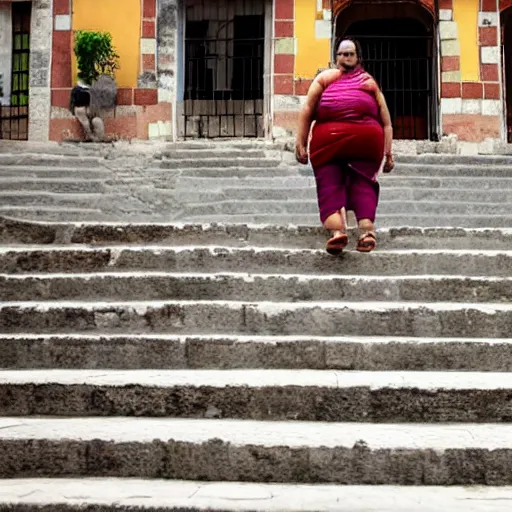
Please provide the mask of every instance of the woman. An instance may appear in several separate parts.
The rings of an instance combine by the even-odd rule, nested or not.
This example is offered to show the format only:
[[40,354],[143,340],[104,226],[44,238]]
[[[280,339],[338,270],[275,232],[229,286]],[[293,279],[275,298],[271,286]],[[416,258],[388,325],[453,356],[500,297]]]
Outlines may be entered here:
[[384,158],[384,173],[393,170],[392,141],[393,134],[390,115],[383,95],[375,81],[362,67],[362,53],[360,43],[346,38],[339,45],[336,61],[338,69],[329,69],[319,74],[310,87],[305,105],[300,115],[296,147],[296,159],[305,165],[308,161],[308,139],[310,132],[309,157],[315,174],[320,217],[323,225],[333,233],[325,248],[331,254],[340,254],[349,241],[346,232],[346,210],[353,210],[357,219],[360,233],[357,250],[361,252],[371,252],[376,246],[374,224],[379,194],[379,185],[376,179]]

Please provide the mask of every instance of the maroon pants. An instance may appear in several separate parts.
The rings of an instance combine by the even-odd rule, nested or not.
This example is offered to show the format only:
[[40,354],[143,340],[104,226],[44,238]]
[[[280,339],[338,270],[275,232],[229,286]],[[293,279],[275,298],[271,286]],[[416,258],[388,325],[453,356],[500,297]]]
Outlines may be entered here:
[[378,182],[367,176],[366,172],[374,174],[374,164],[367,162],[352,162],[350,165],[342,161],[335,161],[323,165],[314,169],[321,223],[324,223],[327,218],[343,208],[354,211],[357,220],[366,219],[374,222],[379,198],[379,186]]

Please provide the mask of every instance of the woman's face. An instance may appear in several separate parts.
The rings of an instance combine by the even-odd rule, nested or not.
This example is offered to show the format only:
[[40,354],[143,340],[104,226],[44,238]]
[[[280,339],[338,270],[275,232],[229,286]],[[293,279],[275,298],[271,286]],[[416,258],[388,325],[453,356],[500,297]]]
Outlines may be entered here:
[[356,67],[358,63],[358,59],[355,44],[351,41],[342,41],[338,49],[337,54],[336,62],[338,67],[342,67],[346,69],[352,69]]

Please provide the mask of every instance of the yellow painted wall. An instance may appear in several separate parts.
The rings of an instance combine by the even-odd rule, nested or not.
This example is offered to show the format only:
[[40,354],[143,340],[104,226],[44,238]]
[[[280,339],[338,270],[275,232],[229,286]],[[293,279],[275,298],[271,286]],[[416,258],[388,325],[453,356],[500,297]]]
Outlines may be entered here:
[[460,68],[462,81],[478,81],[480,77],[479,68],[480,68],[478,38],[478,13],[480,0],[453,0],[453,10],[454,20],[457,22],[460,45]]
[[[110,32],[112,36],[114,45],[120,57],[120,69],[116,71],[116,82],[119,87],[136,87],[139,72],[140,50],[141,0],[73,0],[73,31],[88,30]],[[76,62],[73,55],[73,75],[75,82],[77,74]]]
[[315,30],[315,23],[317,15],[317,2],[314,0],[295,0],[295,29],[296,45],[295,78],[314,78],[319,68],[326,68],[330,62],[331,44],[330,39],[316,39]]

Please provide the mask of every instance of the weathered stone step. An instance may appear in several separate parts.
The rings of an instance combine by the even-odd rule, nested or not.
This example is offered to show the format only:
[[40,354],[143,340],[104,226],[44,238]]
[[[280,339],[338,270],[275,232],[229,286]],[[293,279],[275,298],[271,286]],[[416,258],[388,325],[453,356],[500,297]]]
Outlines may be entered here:
[[17,178],[0,178],[0,190],[7,191],[24,191],[43,192],[66,193],[100,193],[105,192],[106,184],[104,180],[84,179],[74,179],[64,178],[60,179],[46,178],[35,179]]
[[[11,245],[23,243],[51,244],[62,243],[103,245],[134,244],[141,250],[140,245],[150,245],[182,247],[189,246],[186,250],[190,250],[191,246],[217,249],[235,247],[262,247],[268,250],[282,248],[319,249],[324,250],[328,234],[321,226],[223,224],[198,224],[194,225],[175,223],[132,224],[126,223],[45,223],[4,218],[0,216],[0,242]],[[412,228],[403,227],[378,230],[379,247],[383,249],[437,249],[443,252],[449,248],[455,250],[459,249],[485,251],[511,250],[512,244],[512,229],[422,228]],[[355,241],[357,236],[356,230],[350,230],[349,234]]]
[[209,481],[240,481],[288,483],[312,483],[416,485],[512,485],[512,433],[509,425],[482,424],[430,425],[389,425],[283,422],[227,421],[136,418],[35,419],[1,418],[0,423],[0,478],[65,477],[118,477],[163,478]]
[[[249,187],[226,187],[222,189],[213,189],[209,191],[181,188],[172,192],[181,202],[200,203],[207,203],[227,201],[306,201],[313,202],[316,206],[316,188],[312,185],[307,187],[293,188],[282,187],[278,188],[274,187],[261,188]],[[509,190],[499,189],[490,189],[486,190],[474,189],[450,189],[430,188],[382,187],[380,196],[381,204],[390,201],[434,201],[438,203],[463,201],[469,203],[512,203],[512,182]]]
[[492,422],[512,422],[512,409],[509,398],[512,391],[512,377],[507,373],[427,372],[334,372],[330,370],[134,370],[130,371],[80,370],[3,371],[0,375],[0,416],[127,416],[246,419],[255,420],[385,423]]
[[0,216],[10,217],[14,219],[51,222],[84,222],[88,221],[92,222],[109,221],[109,215],[103,213],[102,209],[76,207],[70,206],[65,207],[57,205],[51,206],[22,206],[0,205]]
[[48,154],[26,153],[8,154],[10,153],[0,153],[0,169],[9,166],[36,166],[84,168],[98,166],[105,159],[94,156],[81,156],[59,155]]
[[6,207],[29,206],[48,206],[69,207],[74,209],[78,208],[95,209],[104,200],[109,196],[105,193],[100,192],[94,193],[66,192],[62,193],[38,191],[30,191],[18,190],[20,191],[0,191],[0,203]]
[[159,155],[162,159],[175,160],[190,160],[191,158],[213,160],[221,158],[237,160],[242,158],[261,159],[271,158],[281,160],[283,152],[275,150],[269,150],[253,148],[242,148],[229,147],[221,149],[209,148],[194,149],[178,148],[164,151]]
[[[495,217],[505,215],[511,219],[512,203],[475,202],[457,201],[455,196],[452,201],[445,202],[438,200],[423,201],[417,200],[410,201],[402,200],[393,201],[389,200],[381,200],[378,211],[378,219],[385,215],[399,215],[403,223],[407,223],[409,215],[433,215],[477,217],[486,215]],[[228,200],[213,202],[191,203],[184,206],[184,216],[190,216],[203,215],[209,211],[212,215],[239,215],[244,214],[255,215],[260,214],[273,215],[285,214],[318,215],[318,206],[316,200],[303,200],[299,201],[292,197],[288,201],[274,200],[246,200],[240,201]]]
[[[420,190],[421,188],[454,189],[459,191],[455,197],[462,197],[463,191],[473,188],[477,190],[512,190],[512,178],[498,178],[488,177],[484,178],[470,177],[433,177],[425,176],[419,177],[399,176],[391,174],[379,177],[379,182],[383,190],[389,187],[395,188],[400,187]],[[307,187],[315,187],[315,180],[313,176],[306,175],[302,176],[273,176],[271,181],[264,177],[189,177],[179,176],[177,183],[178,190],[198,189],[219,190],[229,187],[264,188],[283,188],[291,189]],[[161,172],[159,176],[166,175]],[[159,175],[155,173],[151,175]]]
[[292,302],[315,301],[368,301],[463,302],[470,298],[472,302],[512,303],[512,277],[478,277],[469,278],[462,276],[363,276],[330,274],[325,276],[264,274],[230,273],[215,274],[154,272],[140,271],[133,272],[115,272],[87,274],[42,274],[16,275],[0,274],[0,296],[3,301],[109,300],[119,301],[136,299],[140,301],[185,300],[231,300]]
[[[383,214],[378,211],[376,223],[378,227],[387,228],[398,227],[421,228],[451,227],[465,229],[478,229],[509,228],[512,224],[512,215],[444,215],[440,211],[438,215],[430,214]],[[211,223],[282,225],[317,226],[320,222],[318,214],[288,214],[284,213],[278,214],[215,214],[206,215],[205,213],[196,215],[186,213],[179,217],[180,221],[196,224]]]
[[98,165],[94,167],[74,167],[72,162],[67,158],[65,166],[37,165],[24,166],[20,165],[12,166],[0,166],[0,178],[4,179],[8,178],[33,179],[69,179],[74,177],[78,180],[95,180],[102,179],[106,180],[112,178],[112,171]]
[[171,301],[77,302],[56,301],[52,302],[0,302],[0,333],[29,333],[86,332],[127,333],[223,334],[227,332],[234,334],[284,335],[347,336],[480,337],[509,337],[512,327],[512,304],[469,303],[363,302],[284,303],[276,302],[198,301]]
[[[238,173],[241,169],[265,169],[275,171],[282,163],[281,158],[257,158],[242,156],[236,158],[219,156],[214,158],[195,158],[191,154],[189,158],[173,159],[169,159],[163,158],[160,164],[160,168],[165,169],[189,169],[187,170],[197,169],[197,172],[217,172],[220,174]],[[300,172],[297,166],[286,166],[291,172],[297,174]]]
[[228,482],[204,482],[157,480],[115,479],[111,478],[91,479],[16,479],[0,480],[0,505],[9,503],[11,512],[77,512],[85,509],[91,512],[132,512],[136,511],[161,512],[210,512],[214,511],[237,512],[347,512],[437,512],[444,509],[450,512],[504,512],[503,505],[512,499],[512,488],[508,487],[366,486],[275,484]]
[[0,335],[0,367],[15,369],[111,369],[115,370],[172,369],[315,369],[374,371],[471,371],[512,372],[512,339],[461,338],[344,337],[294,336],[256,336],[210,335],[200,336],[113,334],[82,334],[53,335]]
[[[189,159],[163,159],[159,168],[179,171],[182,176],[201,177],[228,177],[237,178],[250,176],[255,177],[265,176],[265,169],[269,176],[297,176],[314,177],[313,168],[306,166],[287,165],[279,159],[258,159],[241,157],[243,158]],[[510,165],[497,166],[445,165],[398,164],[391,175],[397,178],[403,177],[440,178],[491,178],[508,179],[512,178],[512,169]],[[383,182],[389,175],[385,175],[380,177]]]
[[398,163],[392,173],[398,176],[446,177],[444,176],[459,177],[481,177],[512,178],[512,158],[509,162],[501,164],[496,163],[492,165],[486,164],[480,165],[470,164],[446,164],[442,163],[428,164],[422,162],[402,163]]
[[400,163],[438,165],[458,165],[462,166],[479,165],[489,166],[496,165],[512,165],[512,156],[500,155],[460,155],[436,153],[424,153],[426,154],[416,155],[396,154],[396,161]]

